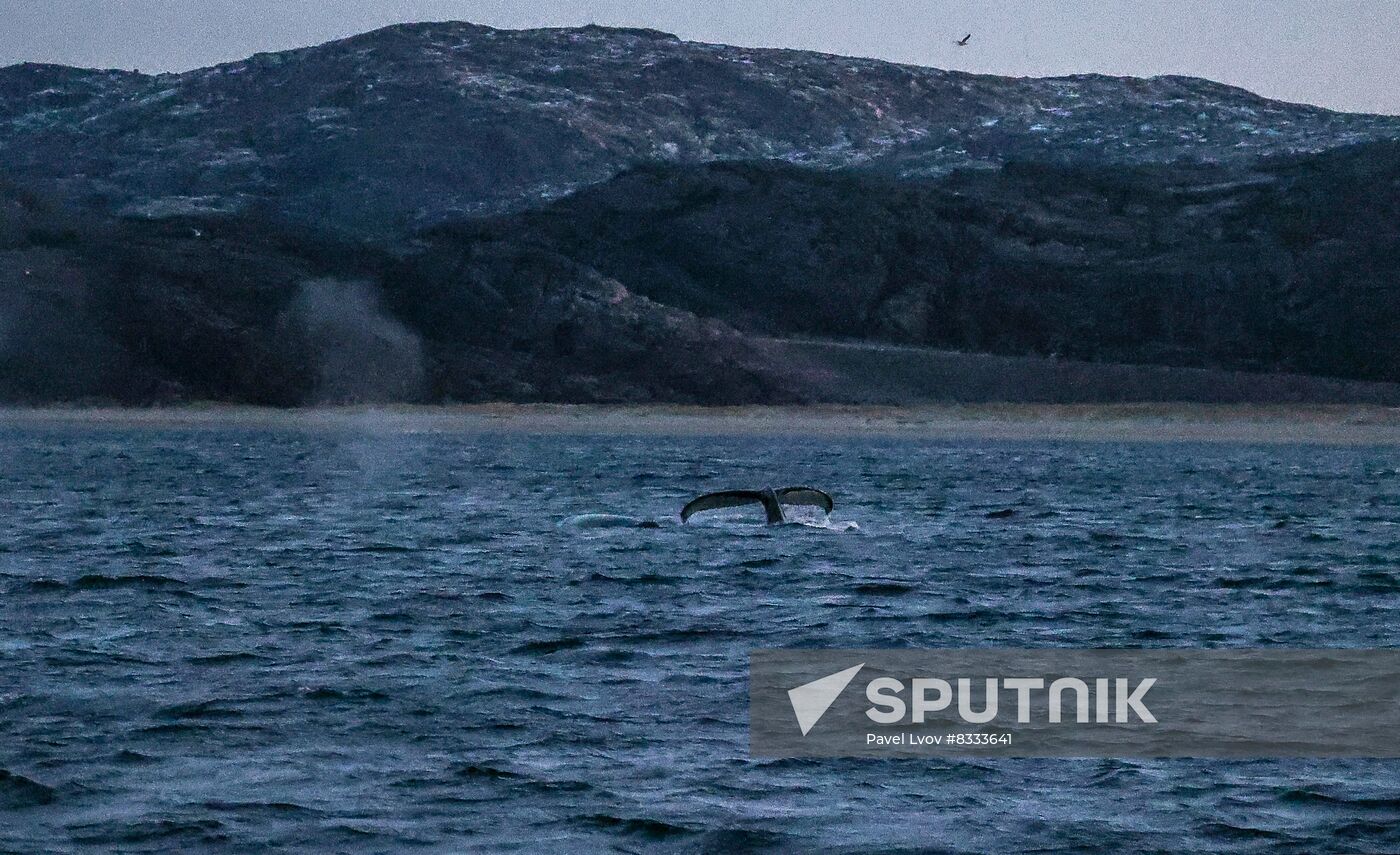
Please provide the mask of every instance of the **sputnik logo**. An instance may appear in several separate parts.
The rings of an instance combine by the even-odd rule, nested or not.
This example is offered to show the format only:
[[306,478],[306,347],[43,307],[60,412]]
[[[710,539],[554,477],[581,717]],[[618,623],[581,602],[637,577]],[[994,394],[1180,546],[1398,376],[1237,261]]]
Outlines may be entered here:
[[819,721],[840,694],[862,669],[865,662],[855,666],[802,685],[788,691],[789,698],[804,738]]

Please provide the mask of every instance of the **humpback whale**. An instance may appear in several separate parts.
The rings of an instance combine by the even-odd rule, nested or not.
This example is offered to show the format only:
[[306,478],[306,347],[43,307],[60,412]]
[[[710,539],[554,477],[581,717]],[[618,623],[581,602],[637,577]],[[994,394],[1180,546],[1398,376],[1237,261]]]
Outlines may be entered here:
[[680,513],[682,524],[697,512],[755,504],[760,504],[764,508],[768,524],[778,524],[786,521],[782,505],[795,505],[819,507],[829,514],[834,506],[832,498],[825,492],[808,487],[785,487],[777,489],[767,488],[759,490],[729,490],[706,494],[692,500],[683,507]]
[[657,521],[613,514],[601,513],[585,513],[571,516],[563,520],[558,524],[558,528],[577,529],[614,529],[627,528],[654,529],[662,527]]

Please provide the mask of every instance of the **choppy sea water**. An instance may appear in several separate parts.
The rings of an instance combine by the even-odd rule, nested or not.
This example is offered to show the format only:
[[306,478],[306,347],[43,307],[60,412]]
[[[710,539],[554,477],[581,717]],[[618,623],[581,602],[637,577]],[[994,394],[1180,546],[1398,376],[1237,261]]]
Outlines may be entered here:
[[[1400,642],[1400,459],[1394,449],[1238,445],[577,437],[328,430],[9,428],[0,436],[0,850],[585,851],[1382,851],[1400,848],[1400,765],[1393,761],[750,760],[747,743],[747,651],[757,647],[1394,646]],[[726,486],[804,484],[827,488],[854,529],[748,525],[734,519],[681,528],[674,513],[693,494]],[[613,512],[663,522],[658,529],[591,527],[570,517]]]

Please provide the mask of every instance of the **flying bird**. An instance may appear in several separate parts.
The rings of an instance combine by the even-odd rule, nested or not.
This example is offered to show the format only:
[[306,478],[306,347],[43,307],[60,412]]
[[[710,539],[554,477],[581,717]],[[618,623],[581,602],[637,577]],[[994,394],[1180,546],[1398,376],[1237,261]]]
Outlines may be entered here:
[[969,32],[964,38],[955,42],[958,46],[968,46],[969,43],[972,36]]

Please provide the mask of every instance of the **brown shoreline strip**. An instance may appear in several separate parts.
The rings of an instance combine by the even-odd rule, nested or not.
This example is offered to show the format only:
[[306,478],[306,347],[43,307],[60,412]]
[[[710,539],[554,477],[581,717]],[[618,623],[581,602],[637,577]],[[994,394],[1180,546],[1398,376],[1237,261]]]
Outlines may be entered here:
[[1358,406],[1141,404],[1131,405],[987,405],[912,407],[734,407],[547,405],[494,404],[439,407],[400,406],[323,408],[291,410],[210,404],[165,408],[0,408],[0,427],[195,429],[271,429],[401,433],[428,432],[629,435],[878,437],[917,439],[1210,442],[1400,445],[1400,408]]

